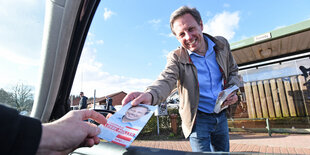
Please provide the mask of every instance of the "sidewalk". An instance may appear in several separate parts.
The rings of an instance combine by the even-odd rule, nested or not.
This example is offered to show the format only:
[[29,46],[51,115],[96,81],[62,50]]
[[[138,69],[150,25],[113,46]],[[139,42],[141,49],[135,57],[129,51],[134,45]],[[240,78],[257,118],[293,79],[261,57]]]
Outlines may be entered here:
[[[268,133],[250,133],[246,134],[240,133],[230,133],[230,152],[263,153],[267,153],[274,154],[272,153],[281,154],[310,154],[310,134],[291,134],[289,135],[272,133],[272,137],[268,137]],[[139,146],[155,148],[183,151],[192,151],[188,140],[168,141],[152,141],[136,140],[131,146]]]

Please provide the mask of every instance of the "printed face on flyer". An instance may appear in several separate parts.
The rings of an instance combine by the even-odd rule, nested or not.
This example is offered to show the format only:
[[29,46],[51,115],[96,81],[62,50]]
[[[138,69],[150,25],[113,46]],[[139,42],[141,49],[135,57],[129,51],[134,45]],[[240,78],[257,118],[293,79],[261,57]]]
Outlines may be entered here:
[[137,120],[147,114],[149,110],[147,107],[141,106],[135,106],[137,107],[132,107],[127,110],[123,118],[123,122],[128,122]]

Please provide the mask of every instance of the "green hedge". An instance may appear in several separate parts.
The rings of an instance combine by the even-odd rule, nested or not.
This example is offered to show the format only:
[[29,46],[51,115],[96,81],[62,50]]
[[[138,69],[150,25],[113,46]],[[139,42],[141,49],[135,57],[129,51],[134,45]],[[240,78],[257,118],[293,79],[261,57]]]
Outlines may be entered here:
[[[155,139],[164,138],[169,139],[182,138],[184,137],[182,132],[181,125],[181,119],[179,115],[178,109],[168,109],[168,115],[166,116],[159,116],[159,125],[160,135],[157,135],[157,120],[156,116],[153,115],[143,129],[137,138],[138,139]],[[177,114],[177,124],[178,128],[177,133],[176,135],[172,133],[170,117],[168,116],[172,114]]]

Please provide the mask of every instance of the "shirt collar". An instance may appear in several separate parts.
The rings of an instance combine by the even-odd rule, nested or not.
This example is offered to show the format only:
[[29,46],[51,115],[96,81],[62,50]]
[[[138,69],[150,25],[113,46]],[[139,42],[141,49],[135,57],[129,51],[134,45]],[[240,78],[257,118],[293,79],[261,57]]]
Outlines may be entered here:
[[[205,40],[205,42],[206,40],[208,44],[208,48],[205,56],[210,54],[211,52],[209,51],[212,51],[215,45],[215,43],[205,35],[203,35]],[[194,52],[187,49],[186,49],[189,55],[192,55],[193,54],[197,56],[201,56],[199,55]]]

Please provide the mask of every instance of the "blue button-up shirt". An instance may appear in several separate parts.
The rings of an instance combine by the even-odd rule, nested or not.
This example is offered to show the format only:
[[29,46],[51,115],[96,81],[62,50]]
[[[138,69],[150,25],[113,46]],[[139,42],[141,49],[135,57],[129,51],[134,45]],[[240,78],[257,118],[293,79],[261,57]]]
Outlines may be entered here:
[[198,109],[199,110],[206,113],[213,113],[214,108],[216,100],[220,91],[223,89],[222,82],[222,74],[219,68],[219,66],[216,60],[216,54],[214,50],[215,43],[208,38],[208,37],[204,36],[204,38],[208,44],[208,48],[204,57],[188,50],[191,59],[193,63],[197,69],[198,78],[200,94]]

